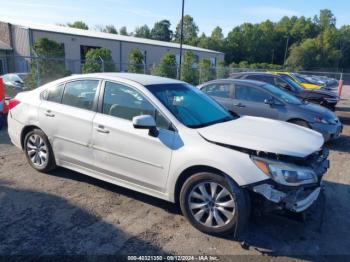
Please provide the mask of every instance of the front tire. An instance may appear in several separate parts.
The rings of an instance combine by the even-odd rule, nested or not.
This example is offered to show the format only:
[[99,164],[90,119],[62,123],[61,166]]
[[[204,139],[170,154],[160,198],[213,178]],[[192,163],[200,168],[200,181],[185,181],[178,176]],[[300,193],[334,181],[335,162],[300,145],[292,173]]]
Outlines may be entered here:
[[180,204],[182,212],[184,215],[193,226],[202,232],[213,235],[224,235],[235,232],[242,232],[249,217],[247,216],[244,217],[244,223],[238,223],[238,221],[242,221],[242,217],[238,217],[250,213],[250,206],[241,188],[240,188],[234,183],[229,183],[225,177],[212,173],[197,173],[188,178],[185,182],[180,193]]
[[51,146],[47,137],[43,131],[39,129],[34,129],[26,134],[24,141],[24,150],[28,161],[31,166],[35,169],[41,172],[47,172],[54,169],[56,166],[53,153]]

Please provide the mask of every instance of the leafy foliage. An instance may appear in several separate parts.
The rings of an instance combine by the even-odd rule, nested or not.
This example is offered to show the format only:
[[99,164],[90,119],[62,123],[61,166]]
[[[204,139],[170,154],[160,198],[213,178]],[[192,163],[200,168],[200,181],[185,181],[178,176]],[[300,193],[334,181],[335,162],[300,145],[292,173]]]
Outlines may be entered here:
[[88,73],[103,72],[101,71],[107,72],[111,72],[115,71],[114,63],[113,62],[111,52],[109,49],[103,48],[97,48],[95,49],[90,49],[86,54],[86,59],[84,65],[83,63],[82,72],[84,73]]
[[151,37],[151,33],[149,27],[146,25],[142,25],[144,26],[138,27],[136,28],[134,34],[135,37],[145,38],[149,38]]
[[130,51],[128,55],[128,72],[135,73],[143,73],[144,71],[144,64],[143,66],[144,60],[144,56],[142,52],[138,49],[135,48]]
[[[196,45],[198,36],[199,29],[195,22],[194,21],[193,17],[189,16],[190,15],[185,15],[183,19],[183,43],[192,45]],[[181,34],[181,22],[182,20],[181,19],[176,28],[175,37],[175,41],[180,42]]]
[[199,62],[198,66],[199,70],[199,83],[203,83],[213,79],[214,77],[213,73],[212,75],[211,65],[211,61],[207,59],[203,59]]
[[176,78],[177,76],[177,69],[176,56],[173,54],[169,52],[166,52],[160,61],[159,65],[156,68],[154,74],[155,72],[155,75],[172,78]]
[[82,21],[76,21],[72,23],[67,23],[68,26],[74,28],[82,29],[87,30],[89,29],[88,25]]
[[120,28],[119,33],[121,35],[125,35],[125,36],[129,35],[127,31],[127,30],[126,26],[124,26]]
[[151,38],[156,40],[165,41],[171,41],[172,37],[173,37],[173,33],[170,29],[171,24],[169,20],[161,20],[163,21],[156,22],[154,25],[154,26],[151,31]]
[[65,64],[64,59],[65,55],[64,50],[64,46],[54,41],[50,40],[46,38],[38,38],[34,44],[33,48],[33,52],[37,58],[31,60],[30,65],[30,70],[28,76],[25,81],[27,86],[32,89],[49,82],[62,77],[70,74],[65,68]]
[[193,52],[189,51],[185,51],[183,55],[183,60],[181,68],[181,80],[195,85],[198,84],[198,71],[196,67],[197,63],[198,63],[198,59],[194,54]]

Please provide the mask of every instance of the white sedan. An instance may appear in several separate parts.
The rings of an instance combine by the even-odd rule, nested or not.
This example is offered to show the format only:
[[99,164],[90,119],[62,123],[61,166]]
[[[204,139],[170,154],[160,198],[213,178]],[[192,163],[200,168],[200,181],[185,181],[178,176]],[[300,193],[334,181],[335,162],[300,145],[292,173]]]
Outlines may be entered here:
[[10,140],[25,152],[30,165],[41,172],[48,172],[57,166],[68,168],[102,180],[169,201],[179,203],[183,213],[193,226],[206,233],[212,234],[239,233],[244,229],[249,217],[251,198],[257,197],[274,205],[296,212],[305,211],[319,196],[321,178],[328,168],[327,151],[322,149],[324,141],[320,134],[308,129],[283,122],[262,118],[233,116],[208,96],[185,82],[159,77],[135,74],[111,73],[101,73],[73,76],[57,80],[31,91],[20,93],[10,101],[8,123]]

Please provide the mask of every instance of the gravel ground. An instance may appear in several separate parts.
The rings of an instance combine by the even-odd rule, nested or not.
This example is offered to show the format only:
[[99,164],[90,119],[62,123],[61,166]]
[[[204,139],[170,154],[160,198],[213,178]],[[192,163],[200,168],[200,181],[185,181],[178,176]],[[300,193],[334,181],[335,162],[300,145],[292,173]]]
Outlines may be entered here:
[[331,167],[325,177],[325,202],[316,204],[306,217],[306,222],[300,222],[275,215],[253,216],[250,223],[246,249],[230,237],[224,238],[213,237],[200,233],[190,226],[182,216],[178,207],[170,203],[103,182],[66,169],[60,168],[49,174],[43,174],[35,171],[27,164],[24,154],[11,144],[6,131],[0,131],[0,255],[110,255],[117,254],[150,255],[166,254],[209,255],[260,255],[295,259],[308,255],[350,255],[350,136],[350,86],[345,86],[343,98],[337,112],[344,125],[344,132],[339,140],[329,143]]

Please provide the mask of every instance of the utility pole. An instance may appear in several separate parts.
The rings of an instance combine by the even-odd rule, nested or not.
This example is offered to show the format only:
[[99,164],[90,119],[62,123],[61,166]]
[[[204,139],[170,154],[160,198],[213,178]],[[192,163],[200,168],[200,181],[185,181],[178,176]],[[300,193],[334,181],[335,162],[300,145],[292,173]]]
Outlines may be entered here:
[[178,79],[181,79],[181,74],[182,58],[182,53],[183,49],[182,51],[183,39],[183,31],[184,15],[184,10],[185,0],[182,0],[182,7],[181,24],[180,41],[180,55],[179,62],[178,75]]
[[284,57],[284,61],[283,65],[285,66],[285,65],[287,54],[289,42],[289,35],[287,36],[286,45]]

